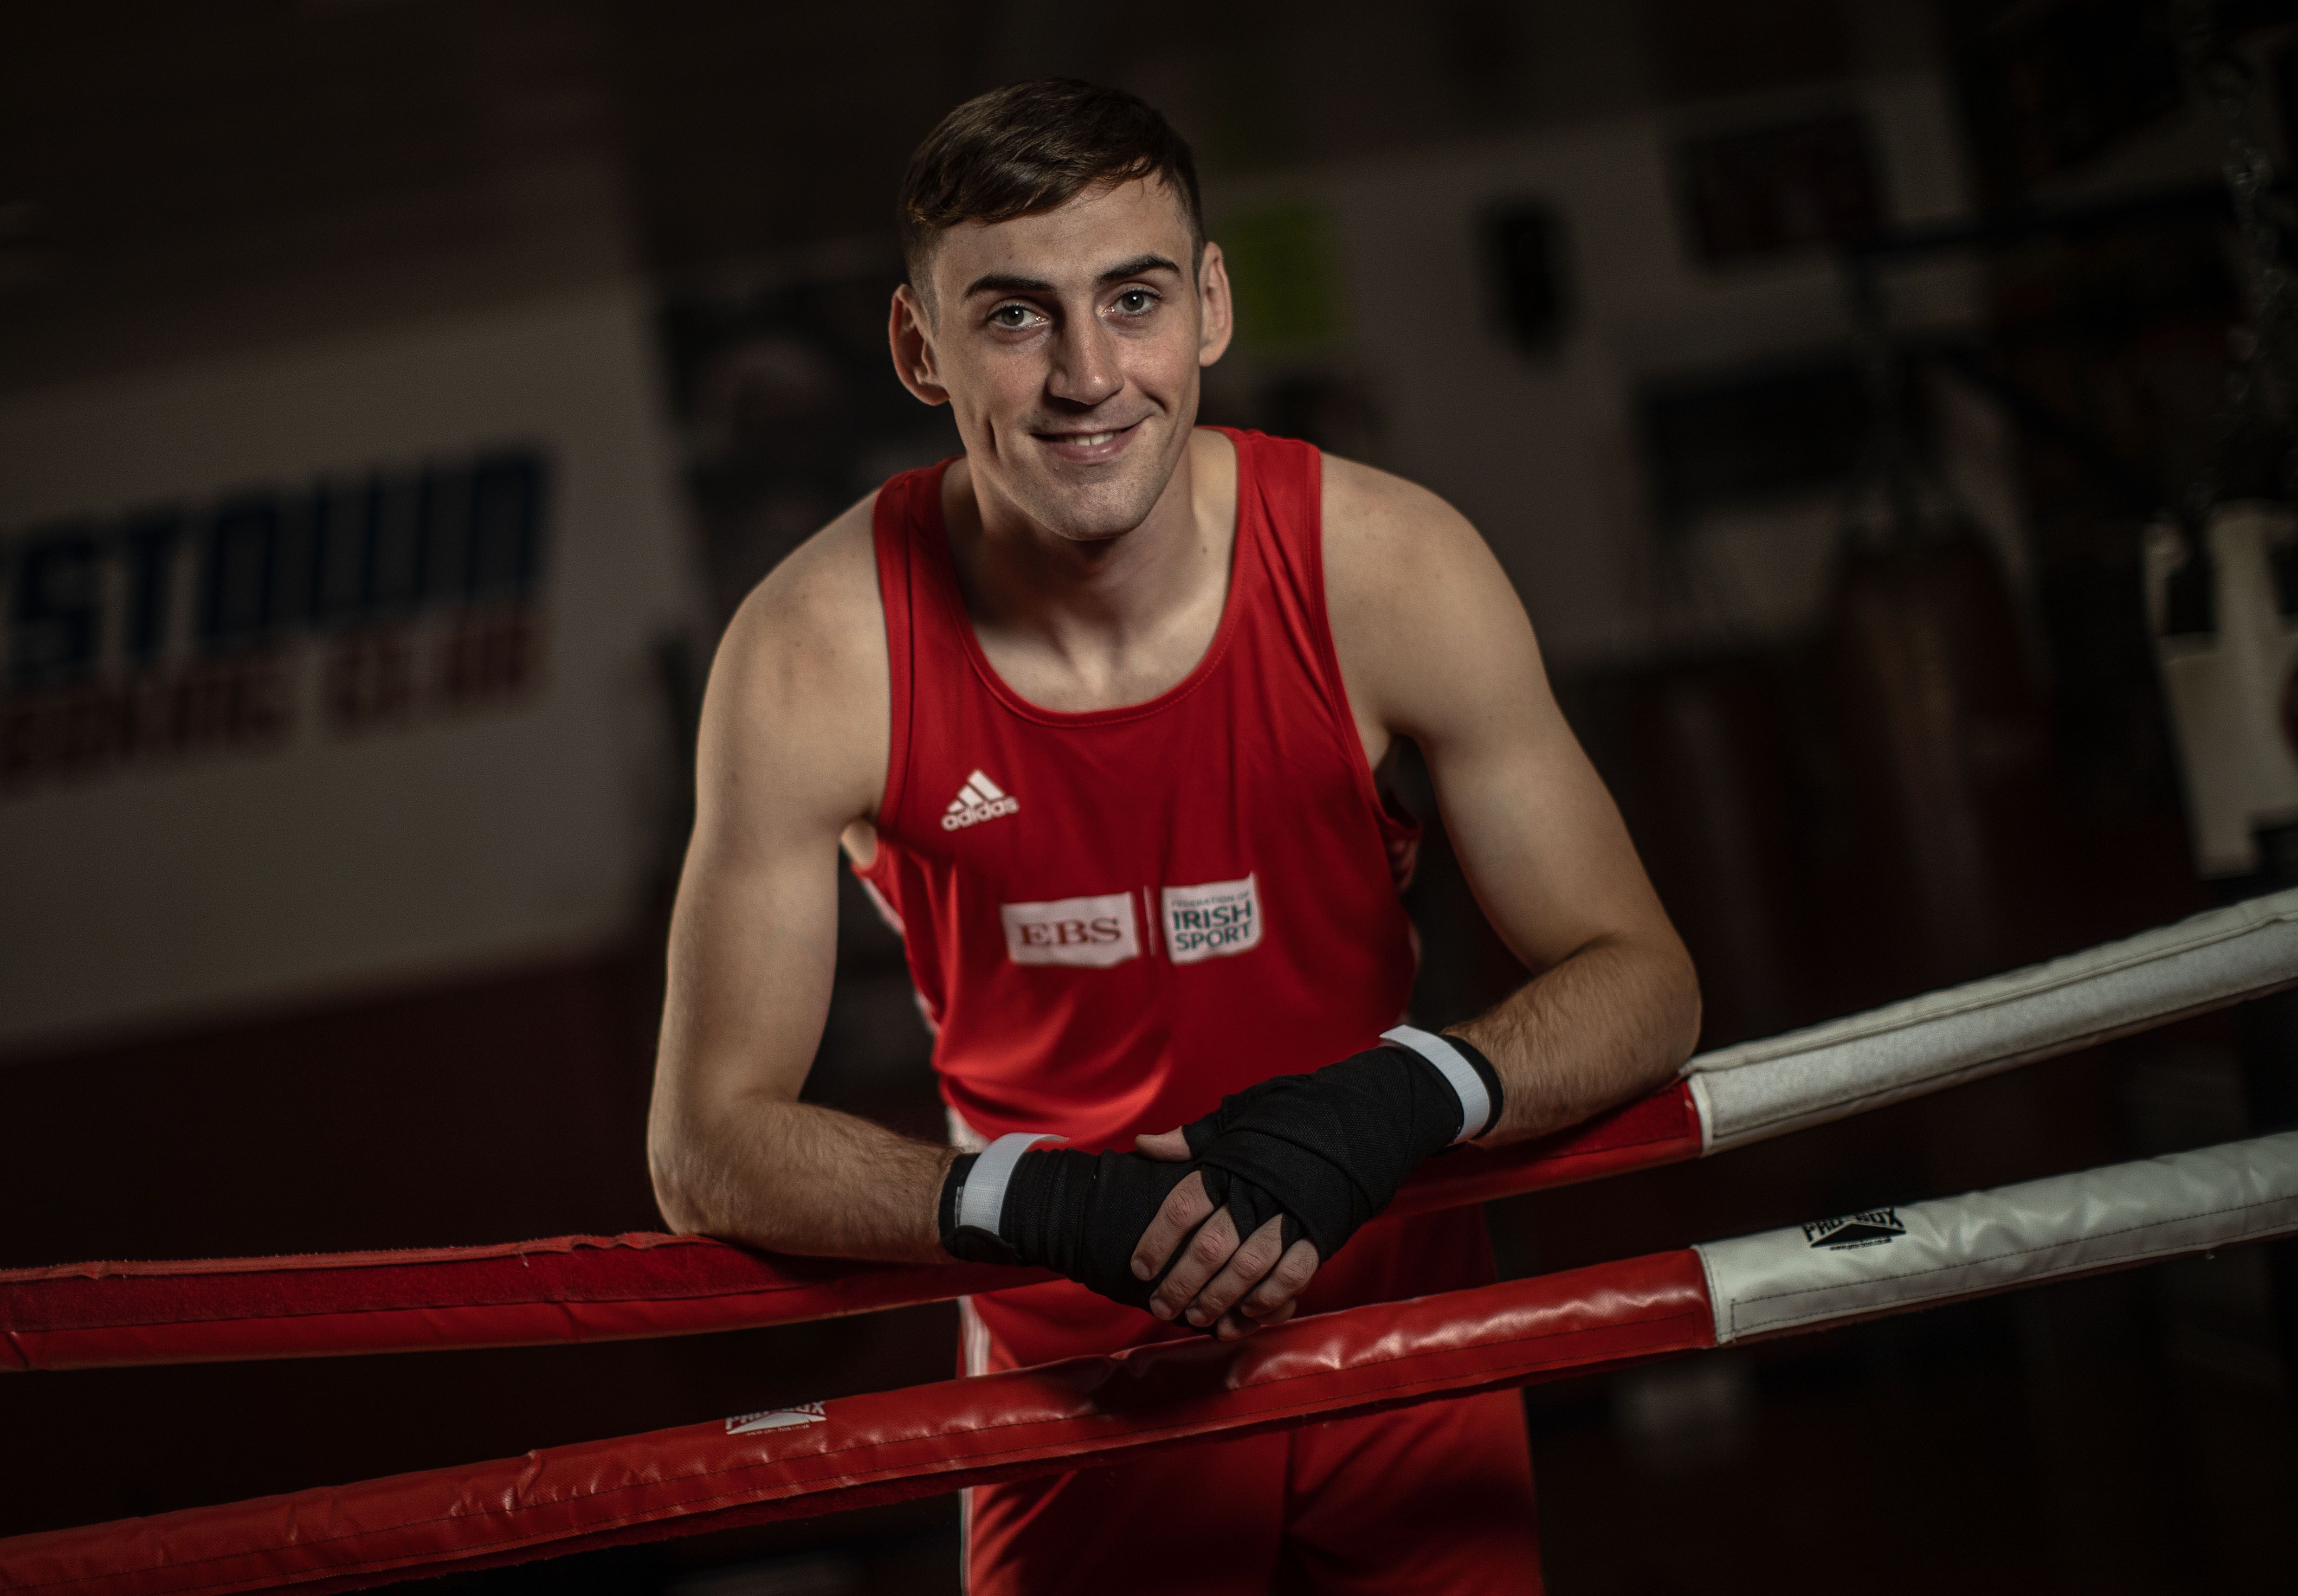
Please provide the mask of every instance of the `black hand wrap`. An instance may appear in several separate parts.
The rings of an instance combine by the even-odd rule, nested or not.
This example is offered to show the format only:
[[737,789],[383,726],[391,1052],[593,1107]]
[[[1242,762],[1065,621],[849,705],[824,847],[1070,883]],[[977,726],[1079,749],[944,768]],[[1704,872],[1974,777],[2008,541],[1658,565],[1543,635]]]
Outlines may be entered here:
[[968,1154],[955,1161],[941,1191],[938,1217],[941,1244],[953,1256],[972,1261],[1045,1266],[1116,1302],[1145,1309],[1161,1276],[1138,1280],[1129,1267],[1135,1249],[1169,1192],[1192,1171],[1191,1164],[1154,1161],[1136,1154],[1104,1153],[1096,1155],[1066,1149],[1037,1149],[1021,1154],[1006,1186],[998,1233],[957,1223],[958,1197],[979,1156]]
[[[1183,1128],[1213,1202],[1229,1208],[1240,1237],[1249,1236],[1271,1217],[1282,1218],[1284,1245],[1304,1236],[1328,1261],[1360,1227],[1385,1208],[1407,1174],[1463,1135],[1461,1096],[1434,1063],[1400,1045],[1370,1049],[1309,1074],[1280,1076],[1227,1097],[1215,1112]],[[1479,1135],[1499,1122],[1502,1094],[1497,1071],[1478,1050],[1456,1038],[1443,1037],[1484,1081],[1490,1112],[1466,1134]]]

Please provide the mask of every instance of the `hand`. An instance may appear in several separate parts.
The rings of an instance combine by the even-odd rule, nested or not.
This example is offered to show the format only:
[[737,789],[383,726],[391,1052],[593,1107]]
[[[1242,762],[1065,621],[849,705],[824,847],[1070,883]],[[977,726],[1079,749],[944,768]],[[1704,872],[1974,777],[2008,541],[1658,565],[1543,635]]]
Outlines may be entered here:
[[1176,1130],[1136,1139],[1141,1155],[1171,1163],[1194,1161],[1198,1167],[1163,1195],[1130,1260],[1133,1278],[1147,1284],[1171,1261],[1148,1304],[1161,1319],[1177,1316],[1231,1339],[1257,1323],[1281,1322],[1317,1268],[1385,1206],[1401,1181],[1423,1160],[1499,1122],[1502,1086],[1491,1063],[1465,1040],[1397,1027],[1377,1046],[1309,1074],[1276,1076],[1226,1097],[1213,1112]]
[[1036,1147],[1040,1137],[1019,1133],[1000,1137],[983,1154],[963,1154],[951,1162],[938,1201],[937,1227],[942,1246],[951,1256],[970,1261],[1042,1265],[1126,1306],[1146,1309],[1156,1284],[1135,1274],[1130,1261],[1138,1239],[1176,1186],[1194,1172],[1189,1168],[1130,1153],[1087,1154],[1060,1147]]
[[[1186,1246],[1150,1300],[1150,1312],[1168,1321],[1178,1317],[1225,1340],[1239,1339],[1261,1327],[1283,1323],[1295,1313],[1298,1296],[1315,1274],[1319,1260],[1315,1246],[1304,1239],[1284,1246],[1282,1217],[1269,1219],[1240,1245],[1234,1219],[1227,1206],[1215,1210],[1201,1175],[1192,1172],[1169,1194],[1134,1250],[1130,1267],[1137,1279],[1152,1280],[1186,1241]],[[1186,1136],[1179,1129],[1136,1138],[1138,1152],[1161,1162],[1186,1162],[1192,1156]]]

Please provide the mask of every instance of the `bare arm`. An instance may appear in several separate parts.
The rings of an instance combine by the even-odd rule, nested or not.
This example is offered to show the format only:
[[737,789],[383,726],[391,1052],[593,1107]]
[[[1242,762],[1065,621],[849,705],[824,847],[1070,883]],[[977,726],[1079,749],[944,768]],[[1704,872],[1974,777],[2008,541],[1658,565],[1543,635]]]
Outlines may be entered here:
[[903,1261],[942,1261],[934,1207],[953,1150],[915,1141],[847,1114],[798,1101],[827,1013],[834,967],[839,836],[873,811],[885,779],[889,738],[887,662],[865,504],[848,513],[788,559],[745,603],[721,645],[706,697],[700,740],[696,826],[681,879],[670,939],[669,984],[649,1125],[649,1162],[658,1204],[671,1226],[786,1253]]
[[1377,759],[1392,733],[1410,736],[1426,754],[1448,831],[1477,900],[1499,934],[1535,977],[1489,1013],[1451,1029],[1490,1056],[1503,1080],[1507,1110],[1489,1142],[1533,1137],[1573,1124],[1668,1080],[1695,1044],[1700,1006],[1691,963],[1648,881],[1615,806],[1554,702],[1530,623],[1495,558],[1467,522],[1433,494],[1368,467],[1330,459],[1326,469],[1328,602],[1346,683],[1369,753]]

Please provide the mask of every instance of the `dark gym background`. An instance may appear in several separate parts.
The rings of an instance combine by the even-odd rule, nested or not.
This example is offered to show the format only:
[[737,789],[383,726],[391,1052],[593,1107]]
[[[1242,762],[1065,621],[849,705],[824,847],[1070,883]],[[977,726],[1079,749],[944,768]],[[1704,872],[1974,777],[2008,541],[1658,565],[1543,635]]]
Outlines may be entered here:
[[[1240,292],[1240,345],[1208,383],[1207,418],[1300,435],[1426,481],[1478,520],[1540,624],[1558,686],[1701,968],[1712,1047],[2087,946],[2298,880],[2298,833],[2269,831],[2250,876],[2198,873],[2142,604],[2141,531],[2195,484],[2279,493],[2226,462],[2228,383],[2254,311],[2222,179],[2228,128],[2195,75],[2211,51],[2248,67],[2247,133],[2284,161],[2298,117],[2298,5],[2108,0],[1450,0],[1112,11],[1021,0],[814,7],[705,0],[242,0],[9,7],[0,16],[0,475],[85,454],[77,486],[0,493],[0,591],[15,630],[0,707],[1,989],[0,1265],[460,1244],[657,1228],[641,1149],[668,896],[682,839],[690,730],[717,625],[783,552],[882,477],[952,446],[886,369],[893,186],[909,148],[958,99],[1016,78],[1081,75],[1144,93],[1193,139]],[[2286,1244],[1528,1392],[1549,1577],[1556,1592],[2289,1589],[2298,1584],[2298,1274]],[[165,490],[230,527],[241,476],[432,467],[420,381],[374,376],[399,415],[278,467],[141,466],[146,406],[231,437],[271,426],[230,396],[296,370],[336,392],[457,327],[473,370],[517,376],[516,327],[576,302],[636,307],[622,366],[582,365],[662,516],[600,509],[582,443],[545,440],[534,526],[471,550],[456,611],[295,633],[272,599],[211,583],[189,670],[255,695],[312,649],[325,735],[225,711],[152,757],[53,731],[152,658],[69,617],[137,614],[129,554],[73,600],[78,528]],[[483,1458],[948,1375],[955,1313],[940,1307],[750,1334],[596,1346],[0,1378],[0,1534]],[[2298,1118],[2298,1030],[2269,1001],[1699,1164],[1493,1205],[1503,1266],[1527,1274],[2284,1128]],[[956,1501],[947,1499],[438,1583],[458,1589],[834,1593],[955,1590]],[[940,1117],[897,944],[850,895],[814,1096],[928,1136]],[[508,766],[575,743],[541,707],[581,700],[630,789],[531,869],[454,831],[467,813],[530,802]],[[1410,900],[1427,948],[1417,1018],[1461,1018],[1517,981],[1436,831]],[[436,647],[457,689],[434,719],[393,697],[393,662]],[[644,604],[592,576],[583,620],[551,597],[602,550],[654,572]],[[422,830],[393,860],[391,937],[365,887],[370,826]],[[508,483],[495,422],[445,426]],[[170,872],[212,848],[258,860],[246,875]],[[1141,1526],[1144,1554],[1186,1559],[1187,1526]],[[462,905],[498,891],[510,907],[466,935]]]

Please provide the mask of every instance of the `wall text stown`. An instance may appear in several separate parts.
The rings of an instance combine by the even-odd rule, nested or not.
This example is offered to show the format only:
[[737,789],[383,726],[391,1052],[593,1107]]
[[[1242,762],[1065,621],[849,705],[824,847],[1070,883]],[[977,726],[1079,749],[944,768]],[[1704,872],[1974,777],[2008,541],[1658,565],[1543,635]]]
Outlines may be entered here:
[[548,459],[536,449],[513,446],[413,467],[327,475],[304,487],[245,489],[210,500],[46,520],[0,540],[0,790],[21,790],[41,780],[283,745],[313,715],[339,735],[401,727],[522,693],[540,679],[542,639],[534,600],[543,571],[550,484]]

